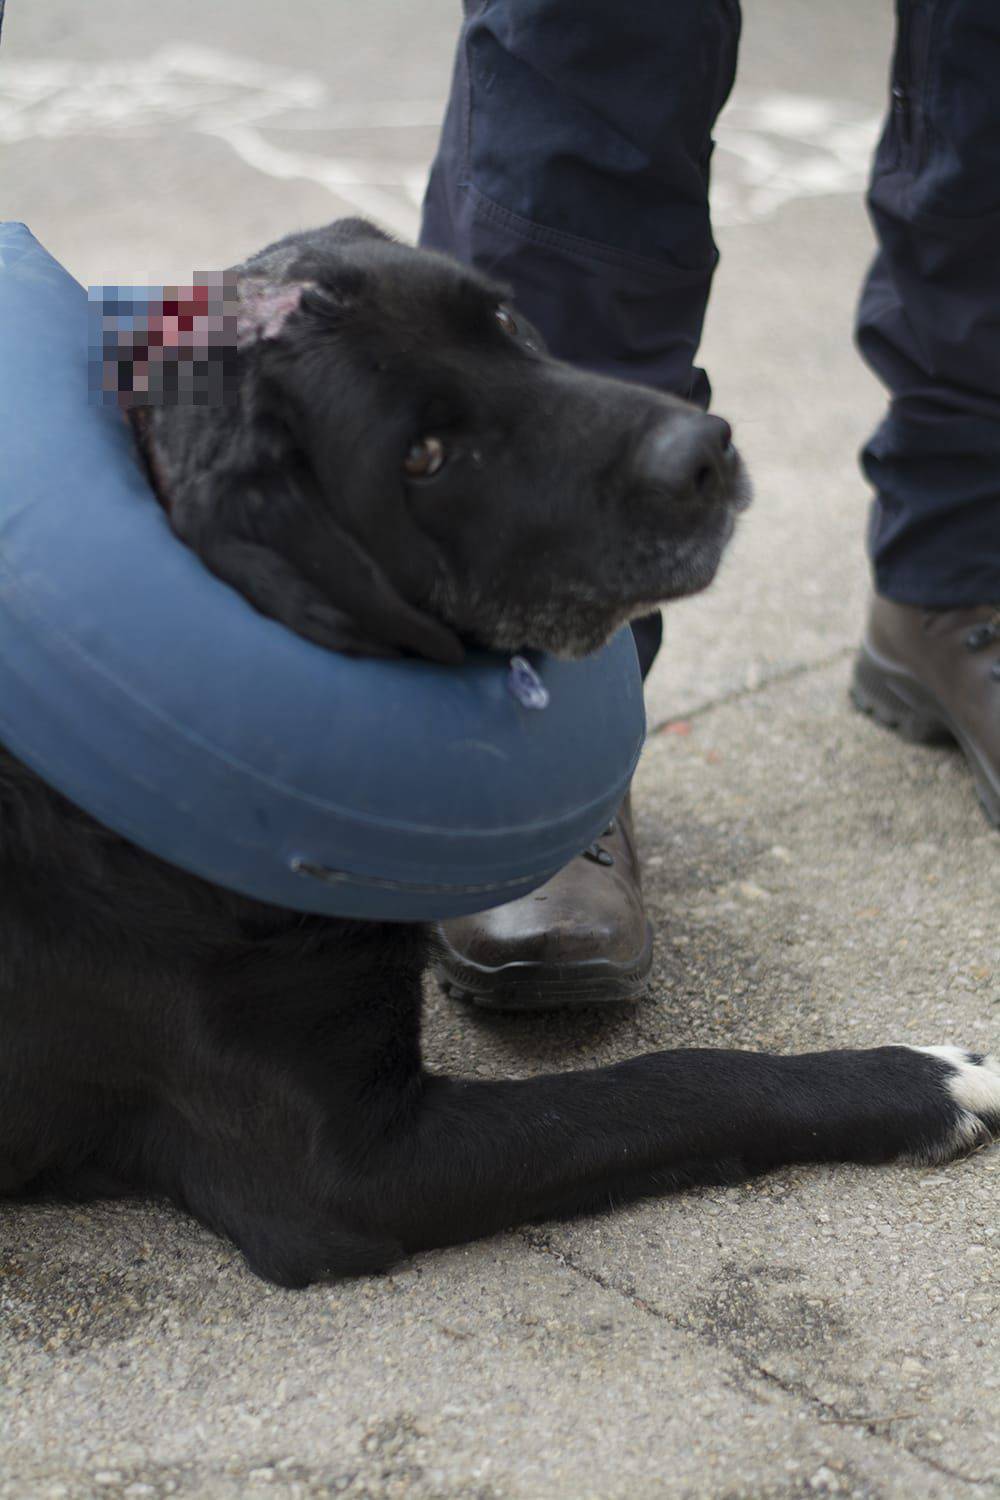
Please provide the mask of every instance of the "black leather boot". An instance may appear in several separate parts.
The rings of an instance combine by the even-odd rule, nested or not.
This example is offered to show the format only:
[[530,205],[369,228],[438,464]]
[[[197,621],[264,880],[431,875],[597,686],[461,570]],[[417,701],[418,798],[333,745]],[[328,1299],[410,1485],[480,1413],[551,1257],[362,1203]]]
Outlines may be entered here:
[[485,912],[446,921],[438,927],[439,957],[435,972],[449,993],[487,1007],[501,1009],[542,1009],[636,1000],[642,992],[652,961],[652,931],[643,907],[639,865],[634,839],[629,794],[607,830],[591,847],[530,895]]

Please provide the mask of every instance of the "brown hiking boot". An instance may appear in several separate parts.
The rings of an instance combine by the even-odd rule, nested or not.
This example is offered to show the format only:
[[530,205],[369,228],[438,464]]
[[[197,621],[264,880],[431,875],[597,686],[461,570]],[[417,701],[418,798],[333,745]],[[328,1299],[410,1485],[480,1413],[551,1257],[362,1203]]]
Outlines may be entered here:
[[438,929],[437,977],[450,994],[491,1009],[541,1009],[636,1000],[642,992],[652,961],[652,931],[643,907],[639,866],[633,834],[629,794],[602,837],[542,886],[525,897],[488,911],[446,921]]
[[991,824],[1000,828],[1000,605],[929,612],[876,597],[872,606],[868,628],[855,664],[851,693],[855,706],[908,739],[920,742],[956,741],[969,763],[981,803]]

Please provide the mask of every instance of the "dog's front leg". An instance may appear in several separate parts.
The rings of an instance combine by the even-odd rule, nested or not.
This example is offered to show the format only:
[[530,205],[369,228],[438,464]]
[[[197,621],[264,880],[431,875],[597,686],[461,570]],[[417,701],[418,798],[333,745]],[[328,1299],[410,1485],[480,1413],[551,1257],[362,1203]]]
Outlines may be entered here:
[[831,1160],[874,1163],[898,1159],[937,1163],[964,1153],[1000,1131],[1000,1066],[954,1048],[928,1051],[902,1046],[784,1057],[746,1052],[691,1050],[653,1054],[599,1070],[496,1083],[424,1076],[420,1102],[406,1125],[372,1149],[365,1164],[366,1216],[410,1251],[459,1242],[533,1218],[558,1216],[684,1185],[738,1179],[789,1162]]
[[419,1048],[420,974],[426,958],[422,933],[396,925],[304,923],[277,939],[254,942],[242,957],[215,964],[200,994],[198,1024],[178,1029],[186,1038],[160,1104],[133,1133],[139,1155],[129,1175],[134,1185],[166,1192],[237,1243],[260,1275],[296,1286],[333,1275],[382,1270],[409,1252],[472,1239],[534,1218],[559,1216],[689,1184],[737,1179],[797,1160],[944,1161],[1000,1132],[1000,1067],[954,1048],[932,1053],[904,1046],[784,1057],[746,1052],[694,1050],[660,1052],[597,1070],[494,1082],[435,1076],[424,1069]]

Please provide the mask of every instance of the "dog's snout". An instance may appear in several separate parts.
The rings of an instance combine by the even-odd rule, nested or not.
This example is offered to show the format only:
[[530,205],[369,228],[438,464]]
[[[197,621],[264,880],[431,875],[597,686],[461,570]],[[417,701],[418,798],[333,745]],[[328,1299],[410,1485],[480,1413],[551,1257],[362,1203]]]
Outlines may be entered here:
[[705,501],[718,500],[724,496],[735,455],[732,446],[732,432],[728,423],[718,416],[694,413],[680,417],[673,415],[646,435],[637,456],[638,473],[642,482],[668,491],[680,498]]

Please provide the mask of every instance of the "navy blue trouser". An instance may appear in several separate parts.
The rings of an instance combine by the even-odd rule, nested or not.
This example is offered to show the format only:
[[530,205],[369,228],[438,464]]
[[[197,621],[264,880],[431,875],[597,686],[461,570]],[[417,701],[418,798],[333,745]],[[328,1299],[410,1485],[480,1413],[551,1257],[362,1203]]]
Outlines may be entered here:
[[[513,287],[517,303],[542,331],[554,353],[589,369],[652,385],[707,406],[711,387],[695,360],[717,255],[707,207],[712,128],[734,80],[741,20],[737,0],[466,0],[450,99],[424,206],[420,243],[481,267]],[[875,491],[868,534],[877,591],[899,602],[932,608],[980,604],[1000,600],[1000,0],[898,0],[892,102],[873,165],[868,202],[880,247],[861,295],[857,326],[859,350],[891,394],[888,415],[862,451],[862,466]],[[636,635],[645,670],[659,644],[659,615],[638,623]]]

